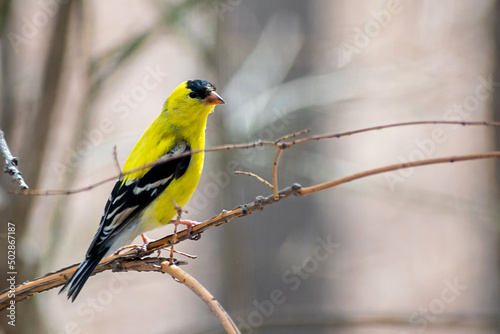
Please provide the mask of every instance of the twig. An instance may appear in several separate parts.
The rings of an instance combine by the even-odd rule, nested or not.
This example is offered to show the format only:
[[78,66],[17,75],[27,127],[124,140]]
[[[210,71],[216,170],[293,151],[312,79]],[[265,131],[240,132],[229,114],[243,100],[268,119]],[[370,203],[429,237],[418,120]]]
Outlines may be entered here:
[[162,271],[174,277],[178,282],[183,284],[187,287],[203,300],[203,301],[220,321],[227,333],[234,334],[240,333],[236,325],[221,305],[211,294],[208,290],[195,279],[184,271],[174,264],[171,264],[167,261],[163,261],[161,264]]
[[121,174],[122,170],[120,166],[117,154],[117,147],[115,144],[113,147],[113,156],[116,168],[121,177]]
[[385,125],[371,127],[350,131],[334,134],[329,134],[317,135],[289,142],[286,143],[291,146],[302,143],[317,140],[336,138],[339,138],[367,132],[385,129],[389,128],[410,126],[417,125],[436,125],[440,124],[445,125],[451,125],[474,126],[500,126],[500,122],[490,121],[473,121],[469,122],[457,121],[417,121],[413,122],[408,122],[396,123]]
[[273,195],[275,200],[279,200],[278,187],[278,166],[280,157],[283,151],[283,149],[282,148],[278,148],[275,158],[273,162],[272,176],[273,188]]
[[4,172],[10,175],[13,183],[17,183],[20,189],[24,190],[29,189],[28,185],[27,185],[22,176],[18,168],[18,159],[12,155],[5,139],[4,134],[2,130],[0,130],[0,149],[5,160]]
[[275,144],[277,144],[285,140],[287,140],[291,138],[294,138],[298,136],[303,134],[311,132],[310,131],[310,129],[305,129],[289,134],[285,135],[279,138],[275,141]]
[[285,141],[291,138],[294,138],[300,135],[310,132],[310,129],[305,129],[289,134],[283,136],[277,139],[274,143],[277,147],[277,152],[274,159],[273,163],[272,176],[272,180],[273,184],[272,186],[274,199],[277,200],[279,199],[278,188],[278,166],[280,157],[282,153],[285,148],[289,147]]
[[81,188],[66,190],[28,190],[19,192],[13,191],[11,193],[19,195],[42,196],[66,195],[73,195],[82,192],[89,191],[97,187],[112,181],[116,181],[120,176],[114,176],[102,180],[90,185]]
[[174,249],[174,253],[178,254],[182,256],[184,256],[190,259],[197,259],[198,256],[196,255],[191,254],[177,250],[178,249]]
[[500,151],[494,151],[485,153],[467,155],[459,156],[455,156],[432,159],[423,160],[410,162],[391,165],[378,168],[355,174],[320,184],[300,189],[296,192],[301,196],[310,194],[334,187],[341,184],[365,177],[396,170],[428,165],[447,163],[451,163],[459,161],[475,160],[493,158],[500,158]]
[[171,200],[177,212],[177,217],[174,223],[173,244],[171,245],[170,252],[170,257],[169,262],[172,266],[174,264],[174,260],[173,256],[174,252],[174,245],[177,241],[178,226],[179,224],[182,213],[182,208],[178,206],[176,202],[173,199]]
[[266,180],[256,174],[251,172],[241,171],[235,171],[234,174],[239,175],[245,175],[250,176],[255,178],[270,188],[273,189],[273,185]]

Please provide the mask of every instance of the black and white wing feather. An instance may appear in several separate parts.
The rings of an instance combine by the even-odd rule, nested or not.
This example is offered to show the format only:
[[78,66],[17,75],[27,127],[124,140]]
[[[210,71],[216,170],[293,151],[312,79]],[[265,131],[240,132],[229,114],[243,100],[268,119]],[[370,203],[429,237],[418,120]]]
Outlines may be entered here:
[[173,179],[178,179],[186,172],[191,160],[191,155],[186,155],[178,158],[174,157],[191,150],[189,144],[183,140],[176,143],[172,149],[161,158],[173,158],[150,168],[144,176],[136,180],[120,178],[115,185],[106,204],[99,228],[95,235],[84,259],[73,276],[63,287],[60,292],[68,290],[68,297],[73,301],[77,297],[83,286],[101,260],[111,248],[123,245],[114,245],[120,232],[128,228],[141,211],[164,191]]

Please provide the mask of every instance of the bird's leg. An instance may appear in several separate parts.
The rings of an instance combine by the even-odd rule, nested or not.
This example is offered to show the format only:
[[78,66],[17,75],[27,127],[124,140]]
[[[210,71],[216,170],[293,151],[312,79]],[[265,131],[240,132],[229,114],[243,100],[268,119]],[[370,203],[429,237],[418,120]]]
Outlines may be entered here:
[[[141,237],[143,241],[143,245],[141,246],[135,245],[131,245],[125,246],[119,249],[113,254],[118,255],[122,252],[129,249],[134,249],[134,248],[143,253],[147,252],[147,247],[151,242],[155,241],[155,240],[148,237],[144,234],[141,234]],[[160,251],[158,251],[158,252],[160,256]]]
[[[150,243],[154,241],[154,240],[148,237],[143,233],[142,235],[141,233],[141,237],[142,239],[144,244],[143,245],[144,250],[148,250],[147,249],[147,245]],[[144,247],[145,245],[146,247]]]
[[175,223],[177,222],[179,224],[186,225],[187,229],[187,237],[190,239],[198,240],[201,236],[200,234],[194,235],[192,235],[192,228],[197,225],[201,223],[201,222],[190,220],[171,220],[171,223]]

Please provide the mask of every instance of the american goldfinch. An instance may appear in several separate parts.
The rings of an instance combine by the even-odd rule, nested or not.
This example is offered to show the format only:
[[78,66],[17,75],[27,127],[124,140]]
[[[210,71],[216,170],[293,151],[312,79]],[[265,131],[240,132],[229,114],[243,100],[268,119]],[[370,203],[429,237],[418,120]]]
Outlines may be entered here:
[[117,181],[110,195],[104,210],[99,227],[83,260],[75,273],[59,292],[68,291],[68,299],[75,300],[87,280],[99,263],[102,258],[115,252],[119,247],[129,244],[137,236],[145,232],[162,226],[170,222],[177,212],[172,200],[181,207],[187,203],[198,184],[202,171],[204,160],[204,152],[184,156],[174,159],[178,155],[188,151],[205,149],[205,132],[208,115],[212,112],[217,104],[224,104],[223,100],[215,91],[215,86],[209,82],[201,80],[191,80],[182,83],[175,89],[165,102],[161,113],[145,132],[135,146],[124,165],[123,173],[153,162],[162,157],[174,158],[160,164],[125,175]]

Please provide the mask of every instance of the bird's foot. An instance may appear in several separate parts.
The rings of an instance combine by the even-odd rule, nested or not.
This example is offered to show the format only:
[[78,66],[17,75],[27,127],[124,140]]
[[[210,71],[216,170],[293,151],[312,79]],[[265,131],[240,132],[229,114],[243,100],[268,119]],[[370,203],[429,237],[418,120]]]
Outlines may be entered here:
[[187,237],[192,240],[198,240],[201,238],[201,234],[199,233],[193,235],[192,232],[193,227],[199,224],[201,224],[201,222],[190,220],[171,220],[171,223],[175,223],[177,222],[179,224],[186,225],[187,229]]
[[[142,252],[145,253],[147,252],[148,245],[153,242],[155,241],[155,240],[148,237],[143,233],[142,235],[141,233],[141,237],[143,241],[143,245],[141,247]],[[161,250],[158,250],[158,258],[161,254]]]

